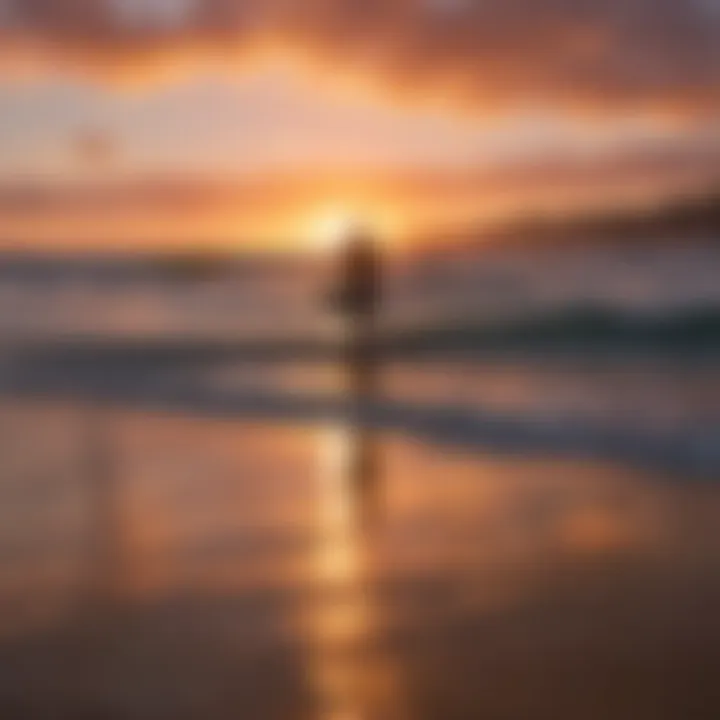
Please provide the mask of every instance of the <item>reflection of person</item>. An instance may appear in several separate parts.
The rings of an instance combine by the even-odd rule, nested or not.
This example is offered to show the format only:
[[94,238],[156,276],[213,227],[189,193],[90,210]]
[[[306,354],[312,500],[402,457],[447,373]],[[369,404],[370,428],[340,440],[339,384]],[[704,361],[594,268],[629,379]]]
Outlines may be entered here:
[[371,235],[361,228],[357,228],[350,233],[343,249],[340,272],[341,282],[335,300],[336,309],[346,318],[347,338],[347,359],[352,392],[359,396],[372,395],[376,372],[376,320],[381,298],[381,259],[375,242]]
[[372,429],[364,427],[355,428],[354,440],[349,457],[348,476],[354,492],[354,504],[356,511],[356,519],[363,528],[369,528],[375,524],[379,518],[381,501],[381,492],[379,447],[375,433]]
[[82,414],[86,444],[85,467],[88,485],[92,498],[95,521],[92,540],[93,557],[89,581],[89,599],[94,609],[102,611],[116,603],[121,590],[125,560],[123,516],[115,455],[112,445],[112,427],[109,413],[99,405],[90,405]]

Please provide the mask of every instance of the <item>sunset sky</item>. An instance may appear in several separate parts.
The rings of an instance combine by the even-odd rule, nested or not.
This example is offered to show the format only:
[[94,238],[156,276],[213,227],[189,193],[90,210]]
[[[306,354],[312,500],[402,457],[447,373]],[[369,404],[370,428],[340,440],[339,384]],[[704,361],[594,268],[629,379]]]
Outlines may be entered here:
[[385,232],[396,236],[497,220],[521,212],[571,212],[590,207],[640,202],[708,185],[720,177],[720,0],[106,0],[0,0],[0,240],[13,246],[98,247],[232,243],[282,246],[308,242],[337,216],[365,216]]

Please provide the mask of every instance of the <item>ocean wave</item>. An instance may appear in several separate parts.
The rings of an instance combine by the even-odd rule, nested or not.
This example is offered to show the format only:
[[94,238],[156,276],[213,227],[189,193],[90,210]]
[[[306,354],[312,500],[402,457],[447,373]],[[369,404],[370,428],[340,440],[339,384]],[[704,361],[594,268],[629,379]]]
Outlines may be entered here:
[[387,348],[403,352],[508,347],[530,348],[535,347],[570,346],[650,347],[660,349],[720,349],[720,307],[712,306],[693,307],[662,313],[632,313],[608,307],[592,306],[576,306],[500,320],[482,321],[462,319],[449,320],[439,324],[406,330],[399,329],[385,335],[383,343]]

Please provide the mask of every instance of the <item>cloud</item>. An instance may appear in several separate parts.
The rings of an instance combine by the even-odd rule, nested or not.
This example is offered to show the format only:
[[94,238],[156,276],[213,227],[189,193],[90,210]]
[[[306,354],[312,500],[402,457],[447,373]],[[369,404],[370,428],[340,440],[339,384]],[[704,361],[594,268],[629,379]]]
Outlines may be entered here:
[[98,76],[129,72],[146,76],[161,68],[175,68],[207,63],[233,65],[273,49],[293,53],[334,74],[369,82],[400,99],[430,99],[484,112],[530,105],[561,105],[583,113],[660,111],[679,115],[711,115],[720,111],[720,3],[713,0],[4,0],[0,0],[0,58],[6,65],[46,61]]
[[418,169],[359,173],[352,169],[309,174],[300,173],[247,177],[139,177],[68,185],[53,179],[0,182],[0,248],[11,239],[37,243],[42,240],[58,246],[146,245],[228,241],[262,245],[265,241],[295,246],[309,216],[338,205],[371,218],[386,218],[397,234],[424,234],[461,227],[491,225],[535,213],[575,214],[624,205],[656,203],[679,194],[705,192],[720,180],[720,150],[661,149],[604,157],[601,163],[557,158],[511,166],[457,170]]

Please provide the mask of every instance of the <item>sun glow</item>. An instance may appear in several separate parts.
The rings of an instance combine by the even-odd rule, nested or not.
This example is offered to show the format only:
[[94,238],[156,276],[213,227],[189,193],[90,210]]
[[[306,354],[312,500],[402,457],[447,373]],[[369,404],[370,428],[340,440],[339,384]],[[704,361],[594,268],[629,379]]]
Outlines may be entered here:
[[341,244],[345,239],[359,223],[359,214],[341,206],[324,208],[308,221],[306,233],[308,242],[317,250],[331,250]]
[[358,228],[371,233],[378,242],[396,241],[398,234],[399,225],[397,221],[389,212],[378,209],[356,208],[349,206],[335,205],[323,207],[308,215],[303,225],[302,235],[304,240],[311,249],[322,252],[332,251],[342,245],[345,240]]

